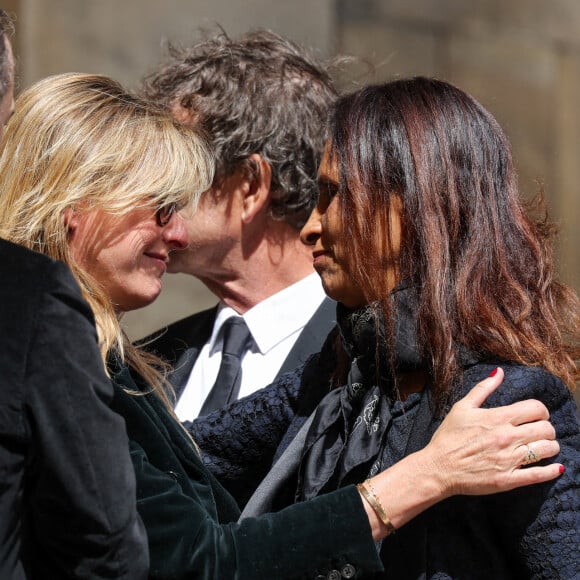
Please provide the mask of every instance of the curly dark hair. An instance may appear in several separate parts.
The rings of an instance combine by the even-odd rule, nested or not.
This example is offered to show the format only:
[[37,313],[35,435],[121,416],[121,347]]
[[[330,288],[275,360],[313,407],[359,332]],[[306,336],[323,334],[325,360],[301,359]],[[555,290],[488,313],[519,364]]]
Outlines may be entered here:
[[13,20],[5,10],[0,9],[0,98],[4,96],[9,87],[13,83],[14,77],[14,66],[12,61],[7,56],[7,51],[4,39],[11,36],[14,31],[14,27]]
[[325,125],[328,109],[338,95],[328,68],[306,50],[268,30],[256,30],[232,41],[223,31],[188,48],[168,47],[168,60],[143,80],[142,91],[146,98],[179,115],[180,121],[200,127],[211,137],[217,159],[216,180],[222,180],[244,165],[251,171],[248,156],[259,153],[272,167],[272,187],[271,216],[284,220],[299,230],[314,206],[317,197],[316,174],[325,140]]

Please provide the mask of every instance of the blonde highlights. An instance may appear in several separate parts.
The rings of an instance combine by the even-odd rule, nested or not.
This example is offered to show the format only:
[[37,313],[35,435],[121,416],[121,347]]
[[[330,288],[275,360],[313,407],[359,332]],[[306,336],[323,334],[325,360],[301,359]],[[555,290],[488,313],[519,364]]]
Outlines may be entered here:
[[181,207],[195,204],[200,194],[210,186],[213,178],[213,156],[203,136],[197,131],[178,125],[165,113],[125,90],[116,82],[104,76],[73,73],[49,77],[37,83],[21,94],[16,102],[16,111],[6,128],[0,159],[0,236],[64,262],[70,266],[94,312],[103,357],[115,352],[155,385],[161,383],[150,365],[154,361],[132,347],[124,335],[109,298],[90,274],[75,263],[68,246],[68,233],[65,216],[67,209],[84,210],[99,209],[114,215],[122,215],[138,207],[151,207],[152,214],[157,208],[173,203]]

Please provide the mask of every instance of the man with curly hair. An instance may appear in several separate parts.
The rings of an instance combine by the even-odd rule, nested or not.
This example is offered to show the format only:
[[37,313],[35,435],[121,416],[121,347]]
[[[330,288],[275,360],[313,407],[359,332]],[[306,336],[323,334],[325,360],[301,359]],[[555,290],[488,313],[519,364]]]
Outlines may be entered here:
[[[270,31],[259,30],[233,40],[223,32],[186,49],[170,47],[168,61],[144,80],[144,96],[169,111],[178,122],[203,129],[212,143],[216,154],[216,175],[211,189],[203,195],[196,211],[186,217],[190,248],[171,254],[169,271],[186,273],[197,277],[220,299],[217,306],[174,323],[149,346],[176,367],[171,379],[178,396],[176,411],[181,420],[192,420],[270,383],[282,373],[295,368],[319,349],[335,322],[335,304],[326,298],[312,264],[311,252],[300,243],[299,233],[317,199],[316,173],[324,145],[324,128],[328,107],[338,95],[328,70],[304,49]],[[238,339],[241,344],[241,371],[236,369],[237,385],[222,386],[224,334],[228,334],[226,320],[241,316],[251,336]]]

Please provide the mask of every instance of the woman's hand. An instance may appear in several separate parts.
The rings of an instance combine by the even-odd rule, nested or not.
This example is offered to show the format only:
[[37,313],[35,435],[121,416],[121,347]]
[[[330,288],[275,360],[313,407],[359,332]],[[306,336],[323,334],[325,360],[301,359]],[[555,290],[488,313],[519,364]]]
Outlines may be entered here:
[[[508,406],[489,409],[480,408],[487,398],[503,381],[503,370],[498,368],[495,375],[477,384],[468,395],[454,405],[426,448],[422,452],[441,477],[441,491],[444,497],[458,494],[481,495],[510,490],[522,486],[554,479],[561,473],[562,466],[558,464],[543,466],[530,465],[541,459],[552,457],[559,452],[559,445],[555,438],[555,429],[548,421],[549,415],[547,408],[537,400],[521,401]],[[527,463],[531,466],[522,469]]]
[[[559,445],[555,439],[555,430],[548,420],[548,410],[541,402],[534,400],[521,401],[508,406],[490,409],[480,408],[487,398],[502,382],[504,375],[502,369],[497,369],[494,375],[477,384],[463,399],[456,403],[424,449],[408,456],[387,470],[372,478],[370,488],[395,529],[401,526],[426,509],[452,495],[483,495],[506,491],[522,486],[551,480],[563,472],[563,465],[556,463],[543,466],[534,465],[539,459],[552,457],[559,452]],[[374,540],[385,537],[390,532],[366,499],[363,504],[367,513]]]

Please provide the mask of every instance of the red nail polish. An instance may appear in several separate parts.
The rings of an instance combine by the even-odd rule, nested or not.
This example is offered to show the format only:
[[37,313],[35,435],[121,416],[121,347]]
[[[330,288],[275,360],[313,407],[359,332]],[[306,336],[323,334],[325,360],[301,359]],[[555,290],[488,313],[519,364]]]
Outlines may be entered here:
[[565,468],[564,465],[560,465],[559,468],[559,473],[562,474],[565,472]]
[[496,368],[490,373],[489,377],[493,377],[497,374],[498,370],[498,368]]

